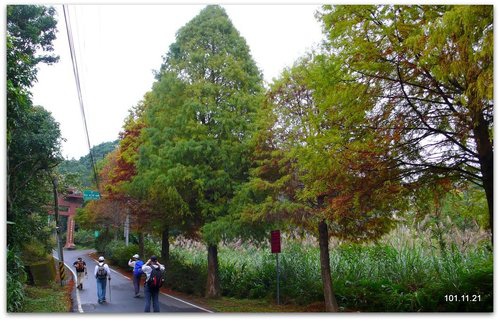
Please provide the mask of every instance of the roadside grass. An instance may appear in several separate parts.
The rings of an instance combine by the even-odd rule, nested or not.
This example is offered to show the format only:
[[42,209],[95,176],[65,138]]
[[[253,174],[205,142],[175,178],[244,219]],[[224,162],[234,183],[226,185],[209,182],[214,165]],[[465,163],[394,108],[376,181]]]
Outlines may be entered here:
[[45,286],[35,286],[25,285],[25,301],[21,312],[26,313],[37,313],[60,312],[70,312],[72,307],[71,296],[71,289],[73,285],[71,281],[70,284],[63,286],[64,290],[62,291],[59,282],[53,282],[52,284]]
[[272,303],[264,299],[241,299],[229,297],[222,297],[215,299],[209,299],[201,297],[190,296],[185,299],[218,313],[293,313],[316,312],[324,312],[324,304],[320,302],[306,306],[302,306],[289,304],[279,305]]

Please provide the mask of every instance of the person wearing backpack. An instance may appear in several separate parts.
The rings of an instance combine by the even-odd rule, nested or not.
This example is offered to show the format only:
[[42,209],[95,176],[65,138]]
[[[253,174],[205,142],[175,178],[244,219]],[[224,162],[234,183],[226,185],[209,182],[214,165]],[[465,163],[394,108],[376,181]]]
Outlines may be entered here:
[[77,277],[77,288],[81,290],[83,289],[83,279],[84,275],[87,275],[87,270],[86,263],[80,256],[73,264],[74,268],[75,266]]
[[159,263],[156,256],[152,256],[142,267],[142,271],[146,274],[146,280],[144,285],[145,303],[145,307],[144,312],[150,312],[151,300],[153,304],[153,312],[160,312],[159,305],[159,292],[164,280],[163,275],[165,268],[162,264]]
[[94,275],[96,279],[97,289],[98,303],[101,304],[106,302],[106,284],[107,280],[105,279],[111,280],[111,272],[108,265],[104,263],[104,257],[102,256],[98,259],[99,263],[96,266],[94,271]]
[[140,284],[143,273],[142,271],[142,267],[144,263],[140,258],[138,254],[136,254],[129,260],[128,265],[133,268],[133,281],[135,293],[134,297],[139,299],[140,295],[139,293],[140,291]]

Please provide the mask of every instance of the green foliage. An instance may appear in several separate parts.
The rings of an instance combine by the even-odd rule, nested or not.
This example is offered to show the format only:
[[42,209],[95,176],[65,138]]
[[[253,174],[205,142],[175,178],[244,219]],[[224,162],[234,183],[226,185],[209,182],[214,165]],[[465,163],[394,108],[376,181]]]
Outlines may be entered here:
[[206,253],[189,251],[181,251],[174,248],[170,253],[170,259],[166,273],[166,278],[165,282],[167,287],[175,291],[179,291],[184,293],[204,296],[205,292],[207,273],[207,262]]
[[32,107],[23,114],[23,118],[18,120],[16,129],[12,131],[11,141],[8,147],[8,165],[7,177],[8,191],[7,200],[8,204],[7,219],[16,223],[15,228],[8,229],[8,245],[23,241],[33,236],[33,227],[38,228],[39,224],[46,224],[46,220],[35,221],[37,216],[46,215],[45,204],[51,204],[51,187],[49,173],[57,164],[60,160],[59,148],[61,140],[59,126],[54,120],[49,112],[40,107]]
[[217,243],[221,237],[216,226],[221,218],[229,214],[229,205],[239,185],[247,180],[250,154],[248,143],[254,129],[253,125],[263,90],[261,75],[250,55],[250,51],[245,41],[234,27],[223,9],[219,6],[208,6],[193,19],[178,31],[175,42],[171,46],[157,75],[157,80],[151,92],[145,95],[145,125],[142,138],[144,143],[141,147],[137,174],[128,190],[137,197],[151,198],[158,207],[159,218],[156,222],[169,222],[170,227],[192,234],[205,224],[212,225],[203,229],[203,236],[207,242]]
[[94,247],[99,253],[105,253],[105,251],[109,243],[113,240],[113,236],[108,229],[103,231],[99,231],[99,234],[97,238],[95,238]]
[[75,231],[74,236],[74,242],[77,247],[92,248],[94,245],[95,238],[94,231],[92,230],[88,230],[79,228]]
[[138,247],[135,243],[128,246],[126,246],[124,240],[116,240],[108,243],[104,250],[104,257],[109,260],[114,264],[119,266],[123,268],[128,268],[128,262],[132,256],[138,252]]
[[24,284],[27,278],[26,274],[24,270],[24,264],[19,255],[12,250],[8,248],[7,251],[7,287],[6,291],[7,295],[7,312],[19,312],[22,308],[24,304],[25,297]]
[[62,290],[60,284],[57,282],[53,282],[48,286],[26,286],[26,302],[21,311],[19,312],[28,313],[44,313],[61,312],[66,313],[71,312],[70,310],[72,305],[70,298],[68,295],[67,288],[71,285],[66,285],[65,290]]
[[[488,203],[490,228],[492,228],[493,212],[493,109],[492,91],[493,85],[493,5],[452,6],[432,5],[426,6],[382,5],[360,6],[324,6],[320,16],[327,37],[324,61],[333,66],[332,70],[340,70],[341,78],[334,80],[328,88],[331,96],[341,99],[334,105],[343,115],[353,111],[360,99],[369,98],[364,106],[366,122],[359,123],[384,138],[389,148],[388,154],[407,181],[420,182],[413,187],[418,190],[425,184],[433,184],[436,179],[445,177],[460,182],[467,181],[483,187]],[[363,95],[345,95],[355,86],[364,87]]]
[[[58,166],[58,172],[63,175],[69,180],[68,184],[69,186],[84,189],[94,188],[95,186],[93,170],[90,155],[90,153],[77,159],[79,160],[74,159],[62,161]],[[119,141],[116,140],[111,142],[105,142],[92,147],[91,150],[95,163],[103,159],[118,146]]]
[[470,227],[476,223],[482,228],[487,229],[489,225],[488,218],[488,208],[484,192],[476,186],[465,186],[464,188],[460,188],[447,195],[443,203],[443,214],[452,218],[453,224],[457,229],[464,230]]
[[38,63],[42,62],[50,64],[58,61],[58,57],[51,55],[40,55],[40,53],[49,52],[53,51],[52,41],[56,39],[56,20],[54,19],[55,11],[54,7],[48,7],[37,5],[9,5],[7,8],[7,25],[8,49],[7,53],[8,69],[7,67],[8,78],[15,87],[30,87],[36,79],[36,75],[37,71],[36,67]]
[[[429,247],[428,240],[411,240],[409,236],[403,237],[394,233],[381,244],[344,244],[333,249],[330,254],[332,274],[336,297],[342,309],[366,312],[435,312],[492,311],[493,275],[493,265],[492,252],[482,247],[472,247],[464,252],[454,250],[444,257]],[[222,291],[223,295],[240,298],[264,298],[272,302],[276,296],[276,256],[266,249],[248,245],[221,247],[219,253],[219,265]],[[323,300],[319,261],[319,249],[296,241],[286,241],[283,245],[283,251],[280,255],[280,302],[306,305]],[[167,284],[174,289],[193,294],[204,293],[199,289],[204,286],[204,279],[200,278],[205,272],[206,259],[203,251],[175,247],[172,251],[172,265],[167,272]],[[481,302],[458,303],[445,301],[445,294],[461,294],[481,295]]]
[[[49,54],[53,50],[52,42],[55,38],[56,29],[55,10],[51,7],[32,5],[8,5],[7,10],[7,37],[6,41],[7,71],[7,167],[6,175],[7,191],[7,256],[7,311],[12,312],[21,311],[26,299],[23,284],[27,281],[23,266],[35,254],[37,258],[49,252],[52,245],[50,231],[47,225],[47,213],[46,204],[50,204],[51,197],[50,172],[61,161],[60,150],[61,139],[59,125],[48,111],[39,106],[33,106],[30,97],[29,89],[36,80],[37,64],[41,62],[50,63],[56,62],[58,58]],[[25,260],[21,259],[22,252],[26,253]]]
[[430,236],[437,241],[442,252],[446,252],[453,246],[458,246],[461,250],[477,243],[485,241],[488,235],[488,212],[486,199],[484,193],[478,186],[466,184],[452,185],[449,182],[445,183],[436,182],[434,186],[427,188],[421,188],[418,192],[414,194],[415,198],[412,202],[414,205],[411,210],[407,213],[407,217],[414,222],[415,226],[419,231],[424,232],[430,231]]
[[[23,250],[22,254],[25,259],[24,258],[24,263],[27,265],[38,262],[42,259],[45,259],[47,254],[47,250],[45,249],[43,244],[41,244],[36,240],[34,240],[29,243],[23,245]],[[52,242],[52,245],[55,245],[55,242]]]
[[365,126],[365,116],[375,99],[362,93],[367,89],[361,84],[347,86],[341,70],[337,64],[325,62],[325,56],[309,55],[297,61],[294,66],[283,71],[280,77],[273,82],[268,92],[265,107],[260,111],[261,127],[256,140],[257,155],[251,180],[241,192],[246,193],[247,206],[242,209],[264,219],[287,220],[315,232],[319,220],[327,219],[332,227],[331,235],[356,242],[361,242],[377,239],[395,226],[397,213],[405,207],[404,189],[400,180],[399,171],[390,157],[390,146],[385,138]]
[[[126,247],[124,240],[114,240],[109,242],[103,247],[101,249],[100,253],[103,253],[104,257],[109,260],[114,264],[123,268],[128,268],[128,261],[133,255],[138,253],[138,244],[130,244]],[[158,253],[160,253],[160,248],[157,244],[150,240],[146,238],[144,244],[144,258],[148,258],[153,255],[159,256]],[[159,261],[163,263],[160,257]]]

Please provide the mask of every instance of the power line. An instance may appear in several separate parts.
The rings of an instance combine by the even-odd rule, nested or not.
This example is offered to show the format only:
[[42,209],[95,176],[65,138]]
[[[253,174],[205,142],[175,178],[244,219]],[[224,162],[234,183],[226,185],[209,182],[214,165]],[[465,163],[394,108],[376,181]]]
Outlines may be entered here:
[[83,120],[86,137],[89,150],[94,177],[97,189],[100,192],[99,184],[96,166],[91,148],[90,140],[88,130],[83,101],[80,80],[77,61],[75,51],[70,21],[69,12],[67,5],[63,5],[63,9],[68,39],[73,67],[73,71],[75,78],[77,89],[80,107],[81,112]]

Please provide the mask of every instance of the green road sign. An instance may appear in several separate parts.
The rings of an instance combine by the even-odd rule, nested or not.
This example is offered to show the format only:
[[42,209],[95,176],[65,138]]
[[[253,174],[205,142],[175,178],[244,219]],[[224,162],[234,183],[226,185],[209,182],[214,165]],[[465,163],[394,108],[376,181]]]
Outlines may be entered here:
[[84,189],[83,194],[84,201],[93,200],[99,200],[100,198],[100,193],[96,191],[86,190],[85,191]]

